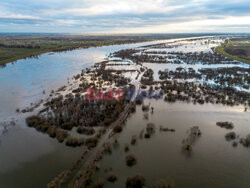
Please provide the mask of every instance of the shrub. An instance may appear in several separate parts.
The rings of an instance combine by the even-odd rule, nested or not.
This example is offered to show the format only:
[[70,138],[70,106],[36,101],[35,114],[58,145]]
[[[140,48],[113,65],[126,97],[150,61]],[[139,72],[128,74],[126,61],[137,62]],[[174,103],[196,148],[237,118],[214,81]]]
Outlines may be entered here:
[[216,125],[221,127],[224,128],[229,129],[233,129],[234,127],[233,123],[231,122],[217,122]]
[[35,116],[31,116],[27,118],[26,117],[26,122],[29,127],[37,127],[41,122],[41,118],[38,116],[33,115]]
[[131,154],[127,156],[126,157],[126,163],[128,166],[132,166],[136,164],[137,161],[136,160],[135,156]]
[[56,132],[56,139],[59,140],[57,141],[61,143],[67,138],[68,134],[67,132],[63,130],[57,129]]
[[77,128],[77,132],[80,134],[93,135],[95,133],[95,129],[91,127],[86,127],[78,126]]
[[107,178],[107,181],[112,182],[113,182],[117,181],[117,177],[114,173],[110,173]]
[[151,136],[151,134],[147,133],[145,133],[144,136],[144,138],[150,138]]
[[129,188],[143,188],[145,184],[145,178],[141,175],[137,175],[133,177],[128,177],[126,181],[126,187]]
[[113,131],[117,133],[120,133],[122,130],[122,125],[118,125],[114,127]]
[[97,137],[90,137],[92,138],[87,138],[85,143],[88,148],[90,149],[96,147],[96,146],[98,142],[99,141]]
[[73,123],[71,122],[67,122],[61,125],[62,129],[69,130],[71,130],[73,127]]
[[225,135],[226,140],[231,141],[229,140],[234,140],[236,137],[236,133],[234,132],[230,132]]
[[93,188],[103,188],[104,184],[104,181],[103,180],[99,180],[93,184]]
[[66,140],[66,143],[64,143],[68,146],[76,147],[77,146],[81,146],[84,142],[84,140],[83,139],[79,139],[75,137],[69,136],[68,136]]
[[136,135],[133,135],[131,139],[131,145],[135,145],[137,141],[137,139]]
[[48,133],[50,137],[55,138],[56,137],[57,129],[56,127],[52,126],[53,127],[49,127],[47,133]]
[[128,152],[129,150],[129,144],[125,144],[124,149],[125,152]]

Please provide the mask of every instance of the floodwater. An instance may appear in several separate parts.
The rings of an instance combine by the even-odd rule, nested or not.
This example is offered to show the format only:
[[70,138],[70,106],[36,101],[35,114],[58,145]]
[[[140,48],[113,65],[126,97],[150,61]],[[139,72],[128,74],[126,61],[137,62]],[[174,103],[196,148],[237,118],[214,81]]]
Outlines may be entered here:
[[[7,188],[24,187],[26,188],[43,187],[62,171],[71,168],[74,163],[82,153],[83,148],[67,148],[64,144],[60,144],[55,140],[48,137],[48,136],[38,132],[34,129],[28,128],[25,123],[25,117],[33,113],[21,114],[16,112],[17,108],[22,109],[29,106],[32,103],[36,103],[43,99],[47,99],[52,89],[57,89],[62,86],[67,84],[68,81],[72,82],[72,76],[81,72],[82,69],[88,68],[105,59],[109,54],[122,49],[131,48],[146,45],[155,44],[160,42],[177,40],[175,39],[168,40],[158,41],[121,45],[106,46],[86,49],[79,49],[71,51],[56,53],[48,53],[41,55],[37,58],[22,59],[0,68],[0,133],[4,131],[4,134],[0,134],[0,187]],[[7,132],[4,128],[11,119],[16,122],[15,126],[10,126]]]
[[[110,172],[115,174],[118,178],[118,182],[112,183],[105,181],[104,187],[110,188],[125,187],[126,178],[140,174],[146,178],[146,187],[152,187],[152,185],[162,179],[171,180],[179,188],[192,188],[196,187],[209,188],[213,187],[240,188],[250,188],[250,150],[240,144],[236,147],[232,146],[233,142],[226,141],[225,136],[228,132],[233,131],[237,134],[237,143],[240,138],[245,138],[250,132],[250,112],[244,112],[244,106],[227,106],[211,104],[198,105],[198,104],[180,102],[172,103],[168,103],[161,100],[148,100],[143,102],[154,107],[154,113],[150,112],[146,113],[142,111],[141,106],[137,106],[136,113],[131,115],[126,123],[122,132],[114,137],[118,140],[118,144],[115,143],[115,139],[110,140],[113,146],[113,152],[109,155],[105,155],[101,163],[101,168],[96,174],[94,180],[96,181],[107,178]],[[201,68],[240,67],[249,68],[249,65],[243,63],[233,64],[228,63],[216,64],[203,64],[199,62],[192,65],[187,63],[177,64],[172,63],[162,64],[143,62],[143,66],[154,70],[154,80],[160,81],[158,72],[166,69],[175,71],[176,67],[182,67],[185,69],[192,68],[196,71]],[[211,48],[216,44],[206,45],[203,41],[189,42],[173,43],[179,45],[172,48],[164,48],[164,44],[157,47],[141,48],[142,50],[150,52],[152,51],[181,52],[187,53],[192,52],[212,52]],[[198,126],[203,134],[195,142],[191,152],[183,151],[183,140],[189,137],[188,130],[194,126]],[[155,123],[155,132],[150,139],[139,138],[142,130],[146,130],[147,123]],[[232,130],[221,128],[215,124],[220,121],[224,122],[226,121],[233,122],[236,127]],[[128,154],[134,154],[137,160],[137,164],[131,167],[127,167],[125,159]],[[132,135],[137,135],[137,142],[134,146],[130,145],[130,151],[126,153],[124,150],[124,144],[130,144]],[[160,131],[160,126],[176,129],[176,132],[164,132]],[[148,120],[143,117],[148,114]],[[153,57],[159,54],[152,54]],[[138,52],[139,55],[144,52]],[[161,54],[159,56],[167,56]]]
[[[237,147],[233,147],[231,142],[226,141],[225,134],[230,131],[216,126],[216,121],[229,121],[233,122],[235,126],[234,130],[240,137],[244,137],[250,133],[250,112],[244,112],[243,106],[232,107],[208,104],[204,105],[196,105],[179,102],[172,104],[162,101],[151,100],[144,102],[155,108],[154,113],[149,112],[149,119],[145,120],[140,106],[137,106],[136,113],[131,115],[124,127],[123,131],[117,138],[119,144],[115,146],[111,155],[105,155],[101,163],[101,168],[97,173],[95,177],[95,181],[106,178],[110,174],[103,170],[112,168],[112,172],[117,175],[118,181],[114,183],[105,182],[105,187],[112,188],[125,187],[126,178],[138,174],[142,174],[146,180],[146,187],[149,187],[161,179],[169,179],[173,181],[178,188],[189,188],[200,187],[209,188],[213,187],[242,188],[248,188],[250,185],[249,171],[250,167],[250,150],[239,144]],[[192,150],[190,153],[182,151],[182,140],[188,137],[187,131],[194,126],[198,126],[202,132],[202,136],[196,140]],[[146,125],[152,121],[155,125],[155,134],[149,139],[140,139],[139,137],[141,130],[146,129]],[[135,154],[137,161],[137,165],[130,167],[126,166],[125,157],[129,154]],[[135,146],[129,146],[131,150],[127,153],[124,152],[124,145],[130,143],[132,135],[137,135],[137,142]],[[177,132],[161,132],[159,129],[162,124],[163,127],[174,128]]]
[[[240,145],[235,148],[223,138],[228,131],[215,126],[216,121],[231,121],[235,123],[235,132],[243,137],[250,133],[249,122],[249,113],[243,113],[243,107],[226,107],[218,105],[196,105],[179,103],[171,104],[160,101],[150,101],[155,108],[155,113],[149,116],[149,121],[143,120],[143,115],[139,106],[136,113],[130,117],[124,130],[118,139],[121,145],[111,156],[105,157],[102,163],[102,168],[95,178],[104,177],[103,168],[111,166],[118,175],[119,181],[114,184],[107,184],[107,187],[123,187],[126,177],[140,172],[145,175],[148,182],[152,183],[159,178],[172,177],[178,187],[198,187],[219,187],[226,185],[225,187],[249,187],[249,153],[249,148],[244,148]],[[16,120],[16,125],[11,127],[6,133],[0,136],[0,187],[6,188],[23,187],[43,187],[62,171],[70,168],[83,152],[83,148],[69,148],[44,134],[38,133],[35,129],[27,128],[24,119],[29,114],[21,115],[15,112],[17,108],[21,109],[48,97],[52,89],[56,89],[70,81],[72,76],[78,73],[83,69],[90,67],[103,60],[111,53],[123,49],[164,42],[160,41],[125,45],[118,45],[76,50],[51,54],[47,53],[36,58],[20,60],[0,69],[0,123],[12,119]],[[145,127],[147,122],[154,122],[157,127],[155,135],[149,140],[139,140],[137,145],[131,148],[131,152],[137,156],[138,164],[130,169],[126,167],[124,159],[123,144],[130,142],[131,135],[137,134]],[[195,145],[192,153],[188,155],[181,151],[181,141],[187,137],[186,131],[191,127],[197,125],[203,133]],[[176,129],[176,133],[162,133],[158,132],[159,125],[167,126]],[[177,39],[169,39],[170,43]]]

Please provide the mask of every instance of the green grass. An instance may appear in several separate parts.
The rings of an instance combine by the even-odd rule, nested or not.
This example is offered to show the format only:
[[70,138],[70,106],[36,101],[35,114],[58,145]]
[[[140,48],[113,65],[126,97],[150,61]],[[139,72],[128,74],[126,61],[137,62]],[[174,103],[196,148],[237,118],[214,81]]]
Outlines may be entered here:
[[[227,44],[219,46],[215,48],[215,52],[216,52],[223,55],[228,58],[232,60],[236,60],[244,63],[250,64],[250,60],[240,57],[232,55],[226,52],[225,49],[231,45],[240,45],[240,43],[236,42],[229,41]],[[250,45],[249,43],[248,45]]]

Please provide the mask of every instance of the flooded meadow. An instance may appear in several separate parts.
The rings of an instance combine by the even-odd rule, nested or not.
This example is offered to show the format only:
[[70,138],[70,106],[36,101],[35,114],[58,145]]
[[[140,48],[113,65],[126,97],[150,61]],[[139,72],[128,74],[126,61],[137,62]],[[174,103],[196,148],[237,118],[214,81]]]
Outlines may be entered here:
[[[225,42],[227,38],[223,36],[203,37],[183,38],[135,44],[107,46],[95,48],[74,50],[69,52],[52,54],[45,54],[36,59],[21,60],[4,68],[0,69],[0,77],[1,95],[0,104],[5,107],[0,110],[3,133],[0,138],[0,186],[7,187],[13,187],[18,184],[24,187],[109,187],[181,187],[236,187],[247,188],[250,184],[249,176],[250,162],[250,114],[249,110],[250,102],[250,65],[232,60],[214,52],[215,48]],[[128,88],[138,91],[128,100],[107,100],[106,95],[110,97],[117,97],[117,93],[109,95],[108,91],[122,90],[126,99],[130,94]],[[103,90],[102,97],[93,93],[94,100],[88,100],[88,88]],[[4,122],[13,122],[9,129],[5,128]]]

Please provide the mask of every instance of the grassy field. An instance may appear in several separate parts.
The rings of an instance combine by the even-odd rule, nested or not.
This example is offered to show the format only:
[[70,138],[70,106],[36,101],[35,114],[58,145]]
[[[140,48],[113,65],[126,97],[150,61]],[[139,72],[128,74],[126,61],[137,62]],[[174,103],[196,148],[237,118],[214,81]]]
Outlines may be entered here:
[[[236,60],[249,64],[250,64],[250,55],[249,57],[250,51],[250,44],[249,40],[244,40],[245,39],[241,40],[237,40],[233,41],[229,40],[227,43],[217,47],[215,50],[216,52],[221,54],[229,58],[229,59]],[[233,53],[233,52],[237,50],[244,50],[244,51],[246,54],[245,55]]]
[[84,48],[101,46],[105,45],[109,45],[131,43],[140,42],[160,39],[167,38],[162,36],[140,35],[132,35],[134,36],[126,35],[128,36],[122,35],[116,35],[112,36],[108,35],[57,35],[54,34],[50,35],[44,35],[46,34],[40,35],[36,34],[32,35],[5,35],[1,34],[0,37],[0,65],[4,65],[7,63],[15,61],[19,59],[35,56],[48,52],[54,52],[72,50],[78,48]]

